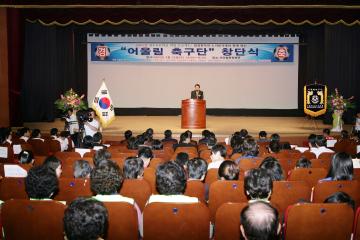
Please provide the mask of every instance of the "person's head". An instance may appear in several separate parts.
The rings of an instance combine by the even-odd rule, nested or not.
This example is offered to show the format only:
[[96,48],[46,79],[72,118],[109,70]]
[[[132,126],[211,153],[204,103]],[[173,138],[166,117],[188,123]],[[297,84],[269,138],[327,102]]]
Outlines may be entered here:
[[75,178],[89,178],[90,174],[92,169],[88,161],[80,159],[80,160],[75,161],[73,167],[73,174]]
[[25,179],[25,189],[27,194],[29,198],[39,199],[52,198],[58,192],[59,186],[57,177],[54,172],[49,168],[43,165],[34,167],[29,170],[26,178]]
[[228,160],[224,161],[223,161],[219,167],[218,171],[218,175],[220,180],[238,180],[240,171],[236,163],[232,161]]
[[291,150],[291,146],[289,142],[284,142],[281,147],[282,150]]
[[281,145],[279,141],[271,141],[269,144],[269,149],[270,153],[279,153],[281,149]]
[[239,133],[239,136],[244,139],[245,138],[248,136],[248,132],[247,129],[241,129]]
[[52,171],[53,171],[58,178],[61,176],[62,170],[62,165],[60,160],[53,155],[46,158],[43,164],[44,165],[50,169]]
[[138,145],[135,137],[129,137],[131,138],[127,139],[127,148],[130,149],[137,149]]
[[31,134],[31,138],[40,138],[41,137],[41,133],[40,129],[34,129]]
[[148,128],[145,132],[147,135],[152,137],[154,132],[155,131],[151,128]]
[[281,229],[281,226],[279,222],[279,215],[277,210],[269,204],[264,202],[254,202],[245,207],[242,211],[240,216],[241,220],[241,224],[240,229],[242,234],[245,239],[250,240],[267,240],[278,239],[279,234]]
[[273,181],[279,181],[284,180],[283,171],[280,164],[277,159],[276,159],[273,157],[266,157],[262,162],[260,165],[260,168],[267,170],[270,174],[272,178]]
[[19,155],[19,162],[22,164],[33,164],[34,162],[34,156],[32,152],[33,151],[27,150],[22,150]]
[[169,130],[165,130],[164,133],[165,140],[166,139],[171,139],[172,137],[172,131],[168,129]]
[[355,202],[347,193],[343,192],[336,192],[334,193],[325,199],[324,203],[347,203],[354,211],[355,209]]
[[96,132],[93,136],[93,143],[101,144],[102,140],[102,134],[100,132]]
[[184,168],[180,166],[177,163],[170,161],[163,164],[159,165],[156,171],[156,187],[159,193],[163,195],[179,195],[184,193],[185,192],[186,184],[186,176]]
[[314,134],[310,134],[308,137],[308,143],[310,148],[316,147],[316,135]]
[[30,137],[31,133],[29,128],[25,127],[23,128],[21,128],[19,132],[20,138],[22,136],[26,137]]
[[185,133],[187,134],[191,141],[192,137],[192,131],[188,130],[186,130]]
[[120,190],[123,180],[123,175],[118,165],[114,162],[110,160],[104,160],[97,166],[95,166],[90,175],[90,182],[91,190],[96,194],[106,195],[110,195],[117,194]]
[[90,108],[86,111],[88,111],[88,117],[91,119],[95,118],[96,114],[94,109]]
[[202,131],[202,137],[204,138],[208,138],[211,132],[208,130],[206,129]]
[[80,240],[84,239],[91,240],[96,240],[104,238],[106,235],[108,227],[108,212],[106,208],[103,203],[91,198],[78,198],[71,202],[65,211],[63,221],[65,234],[67,240]]
[[138,151],[138,155],[136,155],[144,161],[144,168],[148,167],[149,163],[150,165],[150,160],[153,158],[153,154],[151,148],[147,147],[141,147]]
[[97,166],[100,162],[104,160],[108,160],[111,159],[111,153],[105,149],[100,149],[96,151],[93,157],[93,160],[94,166]]
[[198,83],[194,85],[195,90],[198,90],[196,91],[200,90],[200,83],[199,85]]
[[324,137],[328,137],[330,134],[330,129],[329,128],[325,128],[324,130],[323,128],[323,133]]
[[72,108],[68,108],[67,111],[68,116],[70,116],[74,113],[74,109]]
[[93,138],[92,136],[88,135],[84,137],[83,140],[82,144],[83,148],[91,149],[92,148],[94,143]]
[[189,155],[187,153],[183,152],[179,152],[176,156],[175,163],[179,164],[180,166],[184,167],[185,170],[186,168],[187,163],[189,160]]
[[8,140],[9,140],[11,141],[12,137],[12,131],[10,127],[4,127],[6,128],[1,128],[1,134],[0,139],[1,137],[1,143],[3,143],[7,141]]
[[301,157],[296,163],[296,168],[311,168],[312,166],[312,164],[310,160],[305,157]]
[[207,163],[204,159],[200,158],[196,158],[189,160],[187,163],[187,167],[188,177],[189,179],[193,179],[204,180],[205,176],[207,172]]
[[211,152],[212,152],[211,156],[211,160],[213,161],[224,160],[226,156],[227,150],[226,152],[226,147],[220,144],[217,144],[213,146]]
[[53,136],[57,136],[58,134],[58,129],[56,128],[52,128],[50,131],[50,135]]
[[131,130],[127,130],[124,132],[124,136],[127,141],[130,137],[132,137],[133,134]]
[[341,133],[341,138],[344,139],[349,139],[349,132],[346,130],[342,130]]
[[330,167],[327,175],[328,179],[329,177],[333,180],[352,180],[353,178],[353,163],[352,159],[350,155],[344,152],[339,152],[332,156]]
[[265,131],[260,131],[259,134],[259,139],[267,139],[267,132]]
[[259,152],[259,148],[256,142],[253,138],[246,138],[243,143],[243,151],[245,156],[257,156]]
[[316,138],[316,146],[319,147],[326,146],[326,138],[322,135],[317,135]]
[[180,137],[180,141],[178,142],[183,143],[190,143],[191,140],[188,134],[188,133],[185,132],[181,134]]
[[275,133],[271,135],[270,138],[271,141],[276,141],[280,142],[280,135],[276,133]]
[[270,174],[269,174],[267,170],[259,168],[255,169],[251,169],[245,172],[244,184],[244,188],[247,195],[251,200],[268,200],[270,197],[272,192],[273,184],[272,178]]
[[217,140],[214,134],[212,133],[211,132],[209,138],[208,136],[207,145],[209,148],[212,148],[215,144],[216,146]]
[[124,177],[126,179],[137,179],[142,177],[144,172],[144,163],[142,159],[137,157],[128,157],[125,161],[123,169]]

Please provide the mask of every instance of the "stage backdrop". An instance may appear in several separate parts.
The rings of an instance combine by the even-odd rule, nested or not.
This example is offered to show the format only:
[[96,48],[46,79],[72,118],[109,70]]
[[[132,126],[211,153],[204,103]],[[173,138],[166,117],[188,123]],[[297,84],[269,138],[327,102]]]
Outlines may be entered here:
[[297,36],[280,37],[270,36],[198,35],[173,35],[156,33],[144,35],[102,35],[88,34],[88,98],[90,103],[104,78],[111,93],[115,108],[179,108],[181,100],[189,97],[195,83],[199,83],[204,93],[208,108],[241,109],[298,109],[298,44],[299,40]]

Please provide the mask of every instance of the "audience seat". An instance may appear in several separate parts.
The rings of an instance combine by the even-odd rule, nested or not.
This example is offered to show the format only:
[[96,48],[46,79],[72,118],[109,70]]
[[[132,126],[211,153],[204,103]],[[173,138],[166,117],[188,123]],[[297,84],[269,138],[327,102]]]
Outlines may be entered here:
[[82,156],[85,157],[93,158],[95,154],[95,151],[93,150],[89,151],[91,152],[87,152]]
[[311,187],[315,186],[319,180],[320,180],[326,177],[327,173],[327,172],[325,169],[321,168],[299,168],[292,170],[289,175],[287,180],[292,181],[306,181],[309,185]]
[[39,139],[30,139],[29,138],[28,143],[32,145],[33,150],[33,154],[36,155],[46,156],[49,155],[50,151],[50,149],[49,142],[45,140],[46,141],[43,141]]
[[154,168],[150,168],[148,167],[144,169],[144,180],[145,180],[150,184],[152,191],[153,194],[158,194],[156,187],[156,170]]
[[38,166],[42,165],[48,156],[38,156],[40,155],[34,157],[35,160],[34,161],[34,166]]
[[318,159],[321,159],[331,161],[332,158],[335,153],[325,152],[321,153],[318,157]]
[[248,204],[247,202],[241,203],[234,203],[230,202],[228,203],[224,203],[217,209],[216,213],[215,222],[216,222],[214,239],[219,240],[239,240],[241,235],[240,228],[240,216],[241,212]]
[[353,240],[360,240],[360,207],[358,207],[356,212],[355,217],[353,228]]
[[224,203],[229,202],[247,202],[248,200],[245,194],[244,189],[244,182],[242,181],[231,181],[219,180],[215,182],[214,182],[210,185],[209,192],[209,200],[208,204],[210,211],[211,220],[214,224],[217,209]]
[[2,178],[0,184],[0,200],[5,201],[11,199],[28,199],[27,192],[26,194],[25,187],[25,179],[23,178],[13,178],[5,177],[7,178]]
[[53,154],[59,151],[61,151],[61,145],[59,141],[57,140],[49,139],[51,140],[46,140],[49,145],[49,152],[53,153]]
[[150,203],[145,208],[143,213],[144,223],[144,240],[185,240],[183,239],[200,240],[209,239],[210,216],[209,211],[205,204],[201,203]]
[[311,152],[308,150],[306,150],[306,151],[302,153],[302,156],[307,158],[308,159],[312,159],[316,158],[316,155],[312,152]]
[[289,157],[285,158],[279,158],[278,160],[282,168],[284,177],[286,178],[286,177],[289,173],[292,170],[296,167],[296,163],[298,159]]
[[150,185],[146,180],[142,179],[125,179],[122,185],[120,192],[121,195],[135,199],[135,200],[142,212],[144,208],[144,207],[152,193],[152,190]]
[[205,183],[209,185],[210,187],[211,183],[212,183],[218,180],[218,169],[216,168],[211,168],[213,169],[209,169],[206,174],[205,179]]
[[159,165],[165,163],[166,161],[162,158],[152,158],[148,167],[150,167],[156,170]]
[[136,210],[133,205],[125,202],[103,202],[108,211],[109,215],[109,226],[106,240],[138,240],[138,221],[137,214]]
[[90,179],[86,179],[64,178],[60,178],[59,181],[59,192],[55,195],[54,199],[57,200],[61,201],[65,201],[69,204],[70,202],[74,200],[78,197],[90,197],[93,195],[90,189]]
[[18,200],[11,200],[7,201],[2,205],[1,212],[1,216],[3,228],[3,239],[21,239],[64,240],[63,220],[64,212],[66,206],[56,201],[40,201],[22,200],[16,199]]
[[[263,158],[244,158],[240,160],[238,165],[240,169],[240,171],[244,173],[249,170],[251,169],[258,168],[261,163],[263,160]],[[243,173],[242,175],[244,175]]]
[[198,180],[191,180],[187,181],[186,187],[184,195],[185,195],[198,198],[200,202],[206,203],[205,196],[205,185],[202,181]]
[[68,158],[72,157],[73,158],[81,159],[81,155],[77,152],[57,152],[54,154],[59,160],[64,161]]
[[210,159],[211,154],[212,154],[211,150],[207,149],[208,150],[202,150],[199,155],[200,157],[201,158],[205,160],[208,159]]
[[319,159],[321,158],[317,159],[315,158],[310,160],[312,164],[312,168],[322,168],[328,171],[328,168],[329,170],[331,164],[331,160],[323,159]]
[[341,240],[347,240],[351,239],[352,227],[353,225],[354,213],[351,207],[346,204],[335,204],[314,203],[310,204],[298,204],[290,206],[287,210],[285,217],[285,239],[294,240],[318,240],[322,239]]

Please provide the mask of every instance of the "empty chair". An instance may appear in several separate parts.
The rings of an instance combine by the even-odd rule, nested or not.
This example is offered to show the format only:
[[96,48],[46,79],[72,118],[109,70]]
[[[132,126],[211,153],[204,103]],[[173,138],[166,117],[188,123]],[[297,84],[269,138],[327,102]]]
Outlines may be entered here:
[[319,159],[329,160],[330,161],[332,157],[335,153],[328,152],[324,152],[322,153],[318,156],[318,160]]
[[5,201],[11,199],[28,199],[27,192],[26,194],[25,187],[25,182],[24,178],[11,178],[5,177],[7,178],[2,178],[0,184],[0,200]]
[[319,180],[320,180],[326,177],[327,176],[327,172],[325,169],[321,168],[296,168],[298,169],[291,170],[287,180],[292,181],[304,181],[308,183],[310,187],[315,186]]
[[244,182],[242,181],[230,181],[221,180],[214,182],[210,185],[209,192],[209,200],[208,204],[210,211],[211,216],[211,220],[214,224],[216,211],[223,203],[230,202],[246,202],[248,201],[244,191]]
[[281,216],[283,216],[288,206],[301,202],[310,202],[311,194],[311,187],[304,181],[273,181],[273,189],[270,200],[272,204],[277,207]]
[[351,236],[353,223],[354,213],[352,208],[346,204],[341,203],[337,204],[311,203],[313,204],[298,204],[290,206],[287,210],[285,217],[285,226],[284,230],[285,239],[294,240],[304,240],[302,239],[311,240],[327,239],[338,240],[349,240]]
[[121,195],[128,197],[133,198],[141,210],[142,212],[145,206],[145,205],[152,193],[152,190],[150,185],[146,180],[142,179],[125,179],[122,185],[120,192]]
[[39,139],[30,139],[29,138],[28,143],[32,145],[34,155],[40,155],[45,156],[49,155],[50,149],[49,143],[47,141],[43,141]]
[[241,235],[240,228],[240,216],[242,209],[246,207],[249,204],[247,203],[223,203],[217,210],[215,220],[216,224],[215,229],[215,239],[224,240],[239,240]]
[[323,168],[327,170],[330,168],[331,160],[327,159],[320,159],[320,158],[318,159],[314,158],[316,159],[311,159],[312,168]]
[[49,139],[51,140],[47,140],[47,141],[49,145],[49,151],[54,154],[55,153],[59,151],[61,151],[61,145],[59,141],[57,140]]
[[209,209],[202,203],[155,203],[151,203],[146,206],[143,213],[144,228],[143,235],[145,240],[149,239],[154,240],[181,240],[185,239],[198,240],[202,240],[209,239],[209,234],[210,218]]
[[138,224],[137,213],[133,205],[125,202],[103,202],[108,211],[109,217],[108,216],[109,222],[108,233],[106,239],[111,240],[138,240]]
[[303,156],[307,158],[308,159],[312,159],[316,158],[316,155],[312,152],[311,152],[308,150],[304,152],[303,151],[302,156]]
[[88,197],[92,196],[92,193],[90,189],[90,179],[85,179],[65,178],[60,178],[59,181],[59,192],[56,194],[54,199],[57,200],[61,201],[65,201],[69,203],[78,197]]
[[202,182],[198,180],[189,180],[191,181],[187,181],[186,187],[184,195],[190,196],[192,197],[196,197],[200,200],[198,201],[205,203],[205,184]]
[[60,240],[64,239],[63,222],[64,211],[66,206],[56,201],[41,201],[21,200],[18,199],[14,200],[8,200],[2,205],[1,214],[3,229],[3,238],[10,239],[56,239]]

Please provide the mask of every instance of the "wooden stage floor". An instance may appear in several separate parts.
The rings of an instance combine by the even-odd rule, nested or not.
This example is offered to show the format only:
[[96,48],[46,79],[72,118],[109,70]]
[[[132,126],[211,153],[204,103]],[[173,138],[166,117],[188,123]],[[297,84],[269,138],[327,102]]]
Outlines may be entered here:
[[[251,135],[255,137],[261,129],[268,132],[268,134],[277,133],[288,136],[307,136],[312,133],[318,134],[322,133],[322,129],[327,128],[331,128],[331,125],[326,125],[320,120],[310,120],[303,117],[271,117],[227,116],[207,116],[207,129],[211,130],[219,137],[226,137],[236,131],[238,131],[243,128],[246,128]],[[117,116],[113,122],[105,129],[103,129],[103,135],[111,137],[119,136],[123,136],[124,131],[130,129],[136,134],[140,134],[150,127],[154,129],[155,136],[162,137],[164,130],[171,129],[175,137],[178,137],[180,133],[184,132],[187,129],[181,129],[181,116]],[[24,125],[32,129],[38,128],[43,132],[48,132],[53,127],[63,130],[64,122],[58,119],[53,122],[47,122],[25,123]],[[202,129],[191,129],[195,137],[200,137]],[[350,130],[352,125],[347,125],[345,129]]]

